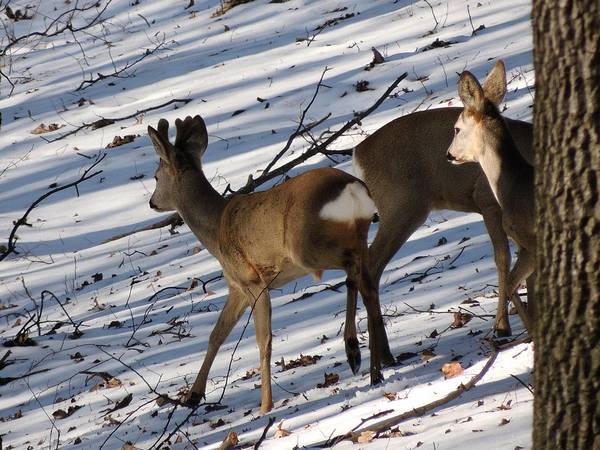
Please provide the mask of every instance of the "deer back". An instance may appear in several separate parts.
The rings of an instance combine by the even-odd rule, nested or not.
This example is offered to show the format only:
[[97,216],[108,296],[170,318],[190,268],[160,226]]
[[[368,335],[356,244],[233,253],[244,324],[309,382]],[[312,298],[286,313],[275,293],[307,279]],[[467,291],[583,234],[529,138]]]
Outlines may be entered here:
[[[477,210],[474,200],[474,193],[478,192],[479,197],[483,193],[493,201],[493,195],[478,164],[449,165],[445,154],[453,138],[453,126],[463,108],[450,107],[416,112],[396,119],[383,126],[357,146],[354,151],[354,162],[356,175],[365,181],[379,209],[398,201],[404,204],[412,202],[428,202],[432,208],[439,209],[444,208],[469,211]],[[528,160],[533,160],[532,143],[532,124],[523,121],[507,119],[507,123],[524,158]]]

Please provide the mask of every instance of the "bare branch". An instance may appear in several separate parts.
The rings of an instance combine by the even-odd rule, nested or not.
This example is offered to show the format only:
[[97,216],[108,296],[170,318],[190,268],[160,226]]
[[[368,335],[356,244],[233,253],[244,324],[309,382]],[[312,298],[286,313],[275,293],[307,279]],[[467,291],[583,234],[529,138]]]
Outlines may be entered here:
[[96,83],[105,79],[113,77],[118,78],[127,78],[131,75],[121,75],[143,60],[149,56],[155,53],[165,45],[165,40],[164,40],[155,45],[154,49],[147,49],[141,56],[136,59],[132,61],[127,62],[124,66],[119,69],[115,69],[114,72],[107,75],[98,72],[96,77],[91,76],[89,80],[83,80],[80,84],[75,90],[76,91],[84,90]]
[[27,223],[27,218],[31,211],[36,207],[44,200],[48,197],[56,193],[72,187],[77,188],[79,184],[96,176],[102,172],[102,170],[91,172],[95,167],[102,162],[106,155],[106,153],[98,153],[93,164],[84,170],[83,174],[76,180],[59,187],[57,187],[47,192],[36,199],[25,212],[21,218],[14,222],[14,226],[9,236],[6,249],[2,249],[2,253],[0,253],[0,261],[4,260],[9,255],[12,253],[19,254],[16,250],[16,244],[17,240],[16,233],[19,228],[23,225],[31,225]]
[[290,147],[294,139],[299,135],[302,128],[305,117],[308,111],[314,102],[317,96],[323,80],[325,73],[330,69],[326,66],[323,70],[312,97],[308,104],[301,114],[300,120],[296,129],[289,137],[287,142],[284,147],[272,160],[267,166],[264,170],[264,174],[268,173],[275,164],[287,151]]
[[56,142],[76,133],[86,128],[90,128],[95,129],[110,125],[116,122],[126,120],[137,116],[143,113],[159,109],[174,103],[182,103],[186,104],[193,100],[190,98],[186,98],[182,99],[173,99],[159,105],[139,110],[132,114],[126,116],[115,118],[102,118],[90,123],[84,123],[76,128],[54,139],[46,140],[48,143]]
[[371,107],[361,112],[355,113],[354,117],[329,137],[323,142],[317,145],[313,145],[307,150],[294,159],[272,171],[264,173],[259,177],[255,179],[250,178],[245,186],[236,191],[235,194],[245,194],[253,191],[259,186],[274,178],[283,175],[299,164],[316,155],[326,150],[327,146],[355,125],[359,123],[381,105],[389,95],[408,74],[405,72],[393,82]]

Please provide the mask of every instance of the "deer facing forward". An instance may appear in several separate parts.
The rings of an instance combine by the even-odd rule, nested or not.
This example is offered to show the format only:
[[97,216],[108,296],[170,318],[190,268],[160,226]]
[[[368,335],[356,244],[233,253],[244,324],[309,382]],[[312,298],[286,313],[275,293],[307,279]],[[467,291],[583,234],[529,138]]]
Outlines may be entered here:
[[219,349],[245,310],[251,307],[260,359],[261,387],[261,412],[267,413],[273,406],[270,377],[270,368],[272,337],[269,289],[278,287],[307,274],[319,275],[324,269],[341,269],[347,273],[347,309],[344,336],[346,353],[352,371],[356,374],[360,366],[360,352],[356,335],[355,314],[357,290],[361,295],[367,310],[370,352],[370,380],[373,385],[382,380],[381,363],[393,363],[380,310],[378,291],[369,274],[367,236],[375,207],[366,187],[361,181],[346,173],[332,168],[322,168],[309,171],[268,190],[226,199],[213,188],[203,173],[201,159],[209,141],[205,124],[201,116],[176,119],[177,134],[173,145],[168,138],[168,121],[160,119],[157,130],[148,126],[148,133],[160,160],[155,176],[157,185],[149,203],[155,211],[177,211],[195,235],[220,262],[229,291],[229,296],[211,333],[205,358],[195,381],[185,400],[189,405],[195,405],[204,397],[208,374]]
[[[509,128],[498,108],[506,93],[506,80],[505,67],[503,61],[498,61],[481,86],[470,72],[464,71],[459,78],[458,91],[464,107],[454,126],[454,138],[447,152],[447,159],[454,164],[473,162],[479,163],[502,210],[502,220],[505,231],[519,245],[519,258],[510,273],[507,293],[513,301],[528,331],[532,332],[534,314],[530,314],[525,308],[516,292],[520,284],[534,272],[536,245],[534,206],[534,169],[520,153]],[[529,301],[530,310],[535,308],[534,302]]]

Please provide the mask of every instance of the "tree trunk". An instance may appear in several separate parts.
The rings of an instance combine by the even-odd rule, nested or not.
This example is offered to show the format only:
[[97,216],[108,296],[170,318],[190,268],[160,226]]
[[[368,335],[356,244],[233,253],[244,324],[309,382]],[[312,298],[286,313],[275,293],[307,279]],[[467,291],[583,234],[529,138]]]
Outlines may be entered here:
[[536,172],[537,250],[537,278],[536,291],[538,316],[534,335],[535,349],[535,388],[533,440],[535,449],[600,449],[600,267],[600,208],[599,199],[600,167],[600,0],[534,0],[533,19],[536,90],[534,114],[534,139]]

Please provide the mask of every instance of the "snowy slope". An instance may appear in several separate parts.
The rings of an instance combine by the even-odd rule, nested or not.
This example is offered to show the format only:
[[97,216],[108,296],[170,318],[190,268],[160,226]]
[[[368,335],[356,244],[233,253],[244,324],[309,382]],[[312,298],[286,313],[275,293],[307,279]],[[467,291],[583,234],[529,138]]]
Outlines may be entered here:
[[[186,409],[155,405],[155,391],[173,396],[196,376],[206,348],[208,336],[227,295],[218,262],[200,246],[187,227],[140,232],[105,244],[106,239],[150,224],[162,218],[148,208],[157,160],[145,130],[163,117],[170,120],[199,113],[206,119],[210,140],[203,167],[217,189],[242,187],[251,173],[256,177],[287,141],[326,66],[324,85],[309,112],[306,123],[332,114],[314,133],[337,128],[373,103],[400,73],[410,73],[392,96],[358,128],[336,142],[336,148],[348,148],[391,119],[415,110],[459,104],[456,93],[456,74],[466,68],[483,77],[495,58],[504,58],[509,73],[505,115],[531,121],[533,82],[529,2],[522,0],[429,2],[401,0],[251,2],[212,18],[219,1],[176,1],[113,0],[98,24],[79,33],[25,40],[12,48],[1,69],[17,83],[10,98],[8,84],[2,79],[0,150],[0,242],[5,243],[14,223],[43,192],[77,179],[99,151],[108,153],[99,166],[103,173],[71,189],[52,195],[29,215],[30,227],[19,228],[18,254],[0,262],[1,341],[11,340],[43,302],[41,327],[30,329],[36,346],[13,347],[0,376],[19,378],[0,387],[0,434],[5,448],[121,448],[127,440],[140,448],[149,448],[187,416]],[[382,278],[381,300],[393,354],[418,353],[398,367],[384,369],[384,385],[372,389],[367,372],[354,377],[346,362],[341,334],[346,290],[322,290],[343,280],[342,272],[327,272],[321,284],[305,278],[273,293],[273,364],[307,355],[321,355],[316,364],[283,371],[273,366],[274,410],[266,416],[259,415],[258,358],[251,321],[233,354],[249,316],[245,315],[224,344],[210,374],[207,401],[220,399],[231,359],[230,375],[220,411],[199,410],[171,440],[172,448],[216,448],[230,430],[237,431],[242,446],[257,442],[271,416],[292,435],[276,440],[274,424],[260,448],[283,449],[301,447],[350,431],[366,418],[391,409],[397,414],[440,398],[475,375],[485,365],[490,347],[481,339],[491,334],[497,281],[490,243],[480,215],[443,211],[434,213],[392,260]],[[389,437],[362,444],[340,443],[334,448],[361,448],[510,449],[531,447],[532,395],[516,378],[528,384],[532,365],[532,344],[523,344],[503,352],[477,387],[430,414],[400,424],[404,437]],[[49,0],[34,2],[33,20],[7,21],[16,37],[44,27],[75,3]],[[49,142],[85,123],[128,116],[174,99],[189,99],[96,129],[87,128],[54,142]],[[108,74],[141,57],[147,49],[154,51],[119,77],[109,77],[78,91],[81,81]],[[477,315],[462,328],[450,329],[453,312],[463,307]],[[463,376],[445,380],[440,368],[456,357],[465,369]],[[365,310],[359,309],[359,323],[363,348],[363,369],[369,368]],[[386,62],[366,72],[373,46],[384,55]],[[296,169],[295,173],[334,162],[317,156]],[[287,161],[309,145],[299,138],[281,162]],[[115,136],[135,135],[133,142],[106,149]],[[339,374],[339,383],[319,389],[325,373]],[[63,127],[40,135],[30,133],[43,123]],[[451,46],[421,51],[436,39],[455,42]],[[357,93],[353,84],[365,79],[372,90]],[[126,407],[108,412],[130,393],[133,399]],[[352,15],[317,32],[313,30],[331,19]],[[516,316],[510,316],[514,334],[524,331]],[[75,25],[96,14],[95,8],[81,14]],[[348,158],[337,158],[339,167],[351,171]],[[486,26],[473,37],[467,6],[475,27]],[[430,275],[419,281],[410,281],[435,265]],[[73,321],[84,335],[73,340]],[[427,360],[419,355],[430,347],[435,355]],[[94,372],[116,378],[110,384]],[[26,5],[11,1],[13,10]],[[2,47],[9,41],[1,30]],[[49,335],[58,321],[64,324]]]

